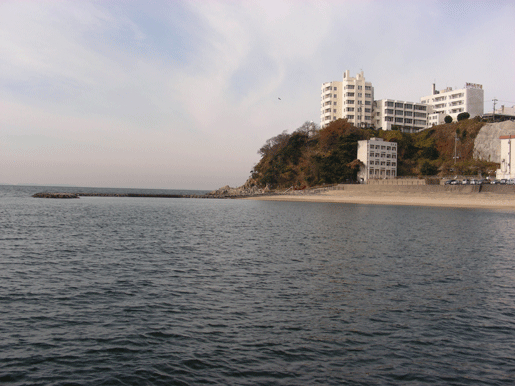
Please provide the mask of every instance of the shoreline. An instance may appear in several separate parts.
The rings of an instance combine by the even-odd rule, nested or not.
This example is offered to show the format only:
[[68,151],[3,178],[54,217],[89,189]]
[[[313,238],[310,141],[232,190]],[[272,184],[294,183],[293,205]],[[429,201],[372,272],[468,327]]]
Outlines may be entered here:
[[379,189],[375,187],[364,185],[346,185],[343,190],[335,190],[309,195],[281,195],[248,197],[243,199],[267,201],[306,202],[314,202],[371,205],[390,205],[436,207],[445,208],[459,208],[504,210],[515,211],[515,193],[505,193],[501,194],[489,192],[467,192],[439,189],[435,190],[429,189],[417,189],[413,186],[409,189]]

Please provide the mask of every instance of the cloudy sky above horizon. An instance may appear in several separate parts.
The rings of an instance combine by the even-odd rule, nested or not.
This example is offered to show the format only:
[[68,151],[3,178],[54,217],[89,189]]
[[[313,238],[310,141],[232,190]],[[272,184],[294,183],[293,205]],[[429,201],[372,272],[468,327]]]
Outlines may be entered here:
[[319,122],[321,83],[340,79],[347,68],[353,76],[361,70],[374,87],[376,99],[388,98],[415,101],[430,94],[433,81],[438,89],[463,87],[466,82],[482,84],[485,91],[485,111],[491,111],[493,97],[499,99],[498,105],[515,106],[515,1],[386,1],[267,1],[19,1],[0,1],[0,183],[65,184],[79,186],[188,189],[214,189],[224,185],[242,186],[259,157],[257,151],[267,140],[285,130],[292,132],[306,121]]

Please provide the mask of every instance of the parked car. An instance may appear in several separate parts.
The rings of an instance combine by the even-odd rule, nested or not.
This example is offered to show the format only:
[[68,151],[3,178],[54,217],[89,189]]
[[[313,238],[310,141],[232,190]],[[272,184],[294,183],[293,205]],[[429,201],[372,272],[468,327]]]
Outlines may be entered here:
[[507,179],[501,179],[500,182],[500,184],[504,184],[503,185],[507,184]]
[[466,185],[470,184],[470,180],[466,179],[463,179],[461,183],[462,185]]
[[490,180],[486,179],[482,179],[479,181],[481,185],[486,184],[490,184]]
[[495,185],[496,184],[500,184],[500,181],[498,180],[491,180],[490,183]]
[[512,185],[514,185],[515,183],[515,178],[511,178],[513,179],[508,179],[507,182],[507,184]]

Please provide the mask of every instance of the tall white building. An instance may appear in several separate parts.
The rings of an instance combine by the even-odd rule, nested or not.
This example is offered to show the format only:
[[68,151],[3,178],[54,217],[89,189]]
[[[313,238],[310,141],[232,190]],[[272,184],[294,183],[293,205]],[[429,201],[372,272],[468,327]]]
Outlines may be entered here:
[[346,118],[349,122],[358,127],[367,127],[372,125],[372,121],[374,92],[371,82],[366,82],[363,71],[362,71],[354,77],[350,77],[350,71],[347,69],[343,75],[343,82],[334,81],[322,84],[321,103],[321,128],[336,119]]
[[332,121],[342,118],[342,82],[335,81],[331,82],[323,83],[321,90],[321,115],[320,119],[321,123],[321,127],[325,126]]
[[484,109],[484,91],[481,84],[467,83],[463,89],[453,90],[450,86],[443,90],[437,91],[434,83],[432,89],[432,94],[421,98],[421,102],[431,107],[431,110],[428,119],[428,126],[444,123],[445,116],[450,115],[455,121],[460,113],[467,112],[473,117],[483,115]]
[[388,130],[392,130],[393,126],[399,128],[401,131],[409,133],[414,133],[422,130],[428,127],[428,116],[429,106],[425,105],[426,104],[387,99],[374,101],[374,109],[373,124],[376,129]]
[[365,182],[371,179],[384,179],[395,178],[397,174],[397,143],[393,142],[386,142],[381,138],[372,138],[369,140],[362,140],[358,142],[357,158],[364,164],[358,173],[357,177]]

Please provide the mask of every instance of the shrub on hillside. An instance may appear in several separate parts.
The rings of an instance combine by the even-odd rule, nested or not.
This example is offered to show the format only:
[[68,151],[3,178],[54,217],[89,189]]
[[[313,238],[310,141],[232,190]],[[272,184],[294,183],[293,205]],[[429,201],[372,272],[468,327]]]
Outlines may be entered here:
[[459,121],[464,120],[470,118],[470,114],[468,112],[465,112],[458,114],[457,119]]
[[432,176],[437,174],[438,172],[438,167],[432,164],[428,161],[425,161],[422,165],[420,169],[421,174],[425,176]]
[[447,115],[444,119],[444,122],[447,123],[447,124],[452,123],[453,119],[451,116]]

